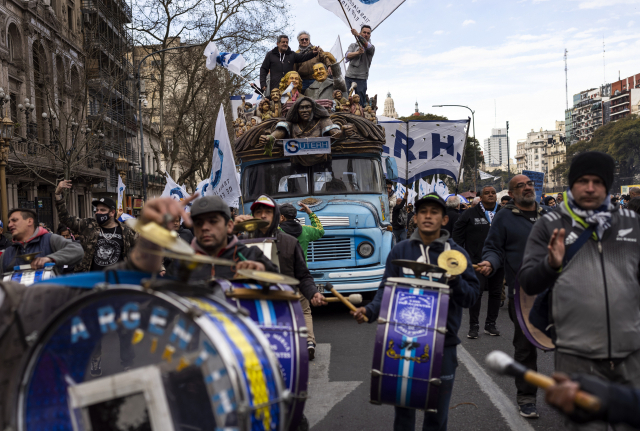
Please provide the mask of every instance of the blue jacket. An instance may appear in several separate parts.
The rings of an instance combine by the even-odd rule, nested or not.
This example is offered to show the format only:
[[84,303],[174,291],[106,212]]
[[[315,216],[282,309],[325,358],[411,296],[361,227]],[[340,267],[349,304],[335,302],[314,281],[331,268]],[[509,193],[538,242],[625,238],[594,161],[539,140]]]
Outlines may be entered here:
[[[481,260],[490,262],[493,269],[492,276],[499,269],[504,267],[509,297],[513,297],[516,275],[522,263],[527,240],[534,224],[510,201],[503,209],[496,214],[484,244]],[[539,218],[548,212],[536,202],[536,210]]]
[[472,266],[471,261],[466,251],[449,238],[449,233],[441,229],[441,236],[427,246],[423,242],[417,229],[410,238],[399,243],[392,249],[387,258],[386,267],[383,279],[375,296],[371,303],[366,306],[366,314],[369,319],[369,323],[376,321],[379,315],[387,278],[392,277],[401,277],[405,276],[402,268],[390,263],[396,259],[405,259],[424,262],[423,248],[427,256],[426,263],[436,264],[438,256],[445,250],[445,243],[449,244],[451,249],[463,253],[467,259],[468,265],[464,273],[449,282],[451,289],[447,321],[447,332],[445,338],[445,346],[454,346],[461,343],[457,335],[461,322],[463,308],[470,308],[478,300],[480,292],[480,285]]

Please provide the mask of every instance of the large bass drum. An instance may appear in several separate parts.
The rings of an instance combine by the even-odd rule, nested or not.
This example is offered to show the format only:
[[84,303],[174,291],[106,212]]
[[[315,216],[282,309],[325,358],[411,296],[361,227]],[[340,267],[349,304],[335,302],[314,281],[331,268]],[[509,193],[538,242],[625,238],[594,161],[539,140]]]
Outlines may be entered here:
[[537,295],[527,295],[521,287],[517,279],[514,286],[515,295],[514,300],[516,315],[521,329],[528,340],[536,347],[544,351],[551,351],[555,349],[555,346],[552,340],[543,332],[534,326],[529,319],[529,315],[534,305]]
[[[265,335],[271,348],[278,359],[285,384],[293,396],[289,409],[287,429],[293,430],[297,429],[302,420],[307,393],[309,370],[309,363],[307,345],[307,329],[305,325],[304,315],[299,301],[255,299],[241,299],[228,297],[228,301],[233,305],[247,310],[252,320],[254,320]],[[241,288],[261,291],[262,287],[252,283],[243,283],[236,281],[217,280],[223,290],[229,292],[236,288]],[[294,289],[287,285],[278,284],[268,287],[272,291],[282,291],[294,293]]]
[[83,296],[66,306],[43,330],[25,362],[16,399],[15,418],[18,430],[218,430],[279,430],[285,427],[287,393],[280,375],[279,365],[260,329],[236,308],[213,296],[184,297],[171,293],[142,290],[139,286],[120,285]]

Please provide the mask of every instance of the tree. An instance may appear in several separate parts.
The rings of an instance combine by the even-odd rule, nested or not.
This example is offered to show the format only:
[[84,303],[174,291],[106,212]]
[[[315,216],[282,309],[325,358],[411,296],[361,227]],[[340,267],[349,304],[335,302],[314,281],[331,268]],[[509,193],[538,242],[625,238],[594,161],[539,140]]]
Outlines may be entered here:
[[403,122],[410,121],[446,121],[449,119],[446,117],[437,115],[428,113],[428,114],[421,116],[413,116],[403,117],[397,118],[401,121],[405,121]]
[[[161,53],[146,61],[151,63],[142,77],[147,83],[147,98],[152,101],[147,113],[159,124],[162,139],[159,148],[152,147],[159,171],[164,161],[165,170],[169,172],[178,166],[182,172],[177,181],[195,182],[202,171],[203,147],[209,149],[213,139],[216,118],[214,114],[222,102],[229,107],[229,96],[247,88],[246,81],[254,75],[265,54],[265,46],[275,44],[277,35],[286,33],[289,17],[287,0],[190,0],[179,2],[172,0],[143,0],[134,4],[134,21],[132,25],[139,52],[139,58],[154,51],[167,48],[180,40],[200,45],[187,53],[175,54],[171,52]],[[214,41],[220,50],[241,54],[247,62],[243,79],[219,67],[210,72],[205,68],[204,47],[210,41]],[[232,130],[230,121],[227,130]]]

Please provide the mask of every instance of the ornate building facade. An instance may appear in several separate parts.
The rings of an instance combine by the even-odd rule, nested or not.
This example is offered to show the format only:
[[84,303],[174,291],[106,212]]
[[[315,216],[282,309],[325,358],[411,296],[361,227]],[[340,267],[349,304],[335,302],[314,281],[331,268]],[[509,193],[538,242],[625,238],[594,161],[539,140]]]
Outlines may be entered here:
[[383,116],[396,119],[399,117],[396,111],[394,106],[394,102],[391,96],[390,92],[388,92],[387,97],[384,103],[384,107]]

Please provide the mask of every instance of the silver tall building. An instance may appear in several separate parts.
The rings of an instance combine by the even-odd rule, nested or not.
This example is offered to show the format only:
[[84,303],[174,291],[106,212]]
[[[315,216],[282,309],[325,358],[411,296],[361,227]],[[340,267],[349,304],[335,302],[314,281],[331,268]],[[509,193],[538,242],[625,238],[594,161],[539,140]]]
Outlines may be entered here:
[[508,157],[507,148],[508,145],[507,140],[507,128],[493,128],[490,137],[484,140],[484,144],[485,164],[490,167],[497,167],[503,165],[507,166],[507,155]]

